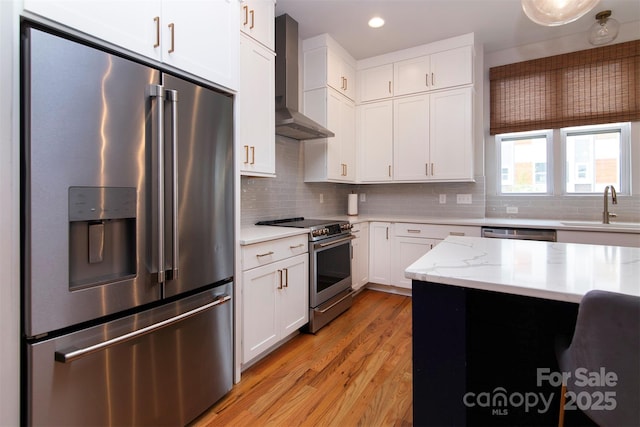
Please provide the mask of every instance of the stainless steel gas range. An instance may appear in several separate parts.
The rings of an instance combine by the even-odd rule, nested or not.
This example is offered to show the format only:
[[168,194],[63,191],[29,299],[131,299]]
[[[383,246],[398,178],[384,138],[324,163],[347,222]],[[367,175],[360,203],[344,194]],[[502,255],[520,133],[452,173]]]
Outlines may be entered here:
[[307,219],[299,217],[276,220],[258,222],[257,225],[264,225],[279,226],[309,229],[309,257],[310,311],[308,331],[314,333],[351,307],[353,296],[351,270],[352,246],[351,241],[354,237],[351,232],[352,225],[346,221]]

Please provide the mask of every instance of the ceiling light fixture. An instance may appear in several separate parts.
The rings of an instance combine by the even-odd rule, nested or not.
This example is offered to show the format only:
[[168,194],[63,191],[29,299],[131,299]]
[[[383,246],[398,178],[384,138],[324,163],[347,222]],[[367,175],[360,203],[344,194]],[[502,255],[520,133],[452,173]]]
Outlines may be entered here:
[[613,41],[617,36],[619,31],[620,25],[618,21],[610,17],[611,15],[611,10],[605,10],[596,14],[595,18],[597,22],[590,27],[588,35],[589,42],[593,45],[602,45]]
[[376,17],[371,18],[368,22],[369,27],[374,28],[379,28],[383,26],[385,22],[381,17],[376,16]]
[[578,19],[595,7],[599,0],[521,0],[522,7],[526,15],[535,23],[545,26],[557,26],[569,23]]

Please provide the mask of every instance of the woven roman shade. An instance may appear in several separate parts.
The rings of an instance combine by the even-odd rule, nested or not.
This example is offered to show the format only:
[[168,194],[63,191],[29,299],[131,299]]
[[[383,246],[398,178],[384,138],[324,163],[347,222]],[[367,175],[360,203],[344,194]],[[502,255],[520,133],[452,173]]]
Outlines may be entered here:
[[640,40],[496,67],[490,69],[490,131],[492,135],[503,133],[559,128],[584,125],[634,121],[640,120]]

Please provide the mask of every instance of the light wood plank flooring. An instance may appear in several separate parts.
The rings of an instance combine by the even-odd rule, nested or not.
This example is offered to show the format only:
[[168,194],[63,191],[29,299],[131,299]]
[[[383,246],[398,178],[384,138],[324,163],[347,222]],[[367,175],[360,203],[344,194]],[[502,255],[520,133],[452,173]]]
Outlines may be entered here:
[[243,373],[241,382],[225,397],[193,423],[195,427],[226,426],[412,426],[412,381],[411,298],[364,289],[355,299],[353,307],[314,335],[300,334]]

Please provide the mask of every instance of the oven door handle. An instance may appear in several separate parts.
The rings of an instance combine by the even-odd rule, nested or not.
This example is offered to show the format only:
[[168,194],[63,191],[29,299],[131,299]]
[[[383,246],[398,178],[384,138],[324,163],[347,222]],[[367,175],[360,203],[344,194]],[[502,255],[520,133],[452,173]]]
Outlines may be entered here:
[[356,237],[352,235],[348,237],[337,240],[334,240],[330,242],[322,243],[318,243],[314,245],[314,248],[323,248],[339,244],[355,239]]

